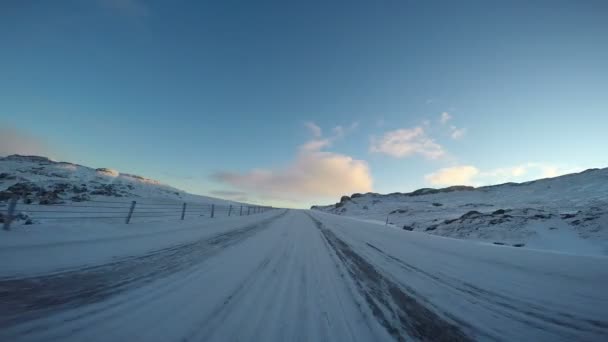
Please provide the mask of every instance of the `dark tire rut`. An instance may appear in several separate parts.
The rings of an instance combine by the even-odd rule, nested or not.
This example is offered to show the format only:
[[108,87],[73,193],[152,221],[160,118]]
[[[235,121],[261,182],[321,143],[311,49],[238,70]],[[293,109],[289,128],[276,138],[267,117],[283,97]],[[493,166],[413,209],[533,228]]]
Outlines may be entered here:
[[371,310],[373,315],[389,334],[399,341],[404,341],[414,339],[424,341],[473,341],[474,339],[465,334],[458,326],[445,319],[422,304],[413,296],[409,294],[387,276],[378,271],[375,267],[358,254],[347,244],[315,218],[309,215],[329,245],[333,250],[351,277],[359,292]]
[[286,211],[281,214],[257,223],[199,240],[162,249],[135,257],[128,257],[106,264],[70,270],[53,274],[13,279],[0,279],[0,328],[4,328],[45,316],[52,313],[102,301],[130,289],[142,286],[155,280],[189,268],[220,252],[224,249],[240,242],[269,227],[272,222],[285,215]]

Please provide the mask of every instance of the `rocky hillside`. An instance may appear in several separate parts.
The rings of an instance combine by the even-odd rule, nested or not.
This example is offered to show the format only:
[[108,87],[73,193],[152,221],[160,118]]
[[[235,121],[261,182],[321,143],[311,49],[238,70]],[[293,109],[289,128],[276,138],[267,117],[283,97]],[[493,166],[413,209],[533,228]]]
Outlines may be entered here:
[[51,161],[47,158],[38,156],[30,156],[12,155],[0,159],[0,202],[5,202],[15,195],[19,195],[24,203],[47,204],[57,204],[67,202],[80,202],[98,198],[136,198],[163,199],[198,202],[220,203],[228,201],[201,196],[192,195],[180,190],[140,176],[122,173],[111,169],[103,168],[96,169],[71,163]]
[[422,189],[409,193],[394,193],[383,195],[372,193],[343,196],[338,203],[326,206],[313,206],[312,209],[343,215],[386,222],[402,229],[458,238],[478,240],[497,244],[556,250],[575,253],[608,254],[608,168],[588,170],[580,173],[522,183],[511,183],[477,188],[461,186],[438,189]]

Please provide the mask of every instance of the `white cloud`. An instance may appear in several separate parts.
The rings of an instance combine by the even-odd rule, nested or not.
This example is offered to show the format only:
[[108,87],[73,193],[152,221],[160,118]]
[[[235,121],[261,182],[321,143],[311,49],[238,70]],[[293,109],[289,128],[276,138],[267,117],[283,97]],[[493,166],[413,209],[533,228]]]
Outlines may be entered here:
[[331,145],[331,141],[328,139],[313,139],[300,146],[300,150],[304,151],[316,151],[329,146]]
[[336,126],[333,130],[335,135],[335,138],[341,138],[350,133],[358,128],[359,124],[358,122],[353,122],[352,124],[346,127],[340,125]]
[[450,134],[451,138],[455,140],[459,140],[460,139],[466,135],[467,129],[465,128],[458,128],[455,126],[451,126],[450,129]]
[[342,138],[358,128],[359,122],[354,122],[347,126],[338,125],[333,128],[333,136],[327,137],[323,137],[323,132],[321,128],[315,123],[310,121],[304,123],[305,126],[310,132],[313,137],[313,139],[307,142],[300,147],[300,150],[307,151],[319,150],[329,146],[335,141]]
[[322,130],[316,123],[312,122],[305,122],[304,124],[310,131],[313,136],[313,137],[317,138],[322,136]]
[[429,159],[437,159],[445,154],[443,148],[427,135],[422,127],[416,127],[411,129],[402,129],[386,132],[379,140],[372,136],[370,148],[370,152],[375,153],[381,153],[398,158],[407,157],[416,154],[421,155]]
[[337,153],[322,151],[323,148],[329,147],[334,138],[324,138],[316,133],[321,133],[321,129],[314,123],[305,124],[313,134],[314,138],[301,146],[294,160],[282,168],[270,169],[255,169],[245,173],[227,172],[218,172],[211,177],[240,191],[251,193],[258,197],[279,200],[293,201],[297,202],[321,198],[332,199],[341,195],[357,192],[371,192],[373,182],[369,167],[365,161],[353,159],[349,156]]
[[487,170],[481,170],[474,166],[470,165],[458,166],[441,169],[425,176],[425,179],[429,184],[437,186],[462,185],[469,185],[478,186],[498,184],[509,182],[523,182],[542,178],[555,177],[570,173],[582,171],[583,168],[558,166],[544,163],[532,163],[532,162],[514,166],[498,168]]
[[13,154],[32,155],[36,155],[50,157],[50,158],[55,157],[52,152],[47,143],[40,139],[23,131],[6,126],[8,125],[1,124],[0,131],[0,156],[4,156]]
[[517,177],[522,176],[527,172],[527,168],[522,166],[517,166],[512,168],[511,168],[510,172],[512,176]]
[[559,175],[560,175],[560,169],[554,166],[545,166],[543,167],[542,168],[542,177],[545,178],[555,177]]
[[440,120],[441,124],[445,124],[450,120],[452,119],[452,116],[447,112],[442,112],[440,118]]
[[464,166],[458,166],[446,168],[441,169],[433,173],[429,174],[425,176],[425,180],[429,183],[433,185],[474,185],[474,178],[481,172],[476,167],[468,165]]

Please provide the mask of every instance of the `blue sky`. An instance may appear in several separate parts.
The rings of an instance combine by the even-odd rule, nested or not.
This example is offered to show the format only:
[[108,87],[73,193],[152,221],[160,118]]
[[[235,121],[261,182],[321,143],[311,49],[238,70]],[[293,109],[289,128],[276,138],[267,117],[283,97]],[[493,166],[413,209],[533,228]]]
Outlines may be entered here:
[[481,185],[551,176],[593,167],[608,167],[608,5],[603,1],[235,1],[182,1],[108,0],[72,1],[8,1],[0,3],[0,153],[36,153],[95,167],[108,167],[152,177],[194,193],[280,205],[299,207],[336,201],[341,194],[366,191],[391,192],[460,184]]

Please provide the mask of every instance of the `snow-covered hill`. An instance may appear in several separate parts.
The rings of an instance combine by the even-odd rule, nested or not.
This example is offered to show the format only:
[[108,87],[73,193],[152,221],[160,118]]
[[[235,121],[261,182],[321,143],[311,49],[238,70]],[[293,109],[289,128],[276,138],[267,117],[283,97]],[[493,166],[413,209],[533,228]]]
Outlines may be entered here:
[[93,168],[66,162],[57,162],[41,156],[30,156],[12,155],[0,159],[0,202],[4,202],[17,193],[25,203],[44,204],[55,204],[67,202],[81,202],[93,199],[102,199],[125,200],[129,198],[141,198],[159,200],[170,200],[203,203],[228,204],[232,202],[214,198],[190,194],[154,180],[135,175],[127,174],[105,168]]
[[314,209],[336,214],[384,222],[388,219],[388,223],[407,230],[421,231],[443,236],[484,241],[504,245],[544,249],[583,254],[608,254],[608,168],[587,170],[580,173],[522,183],[510,183],[476,188],[460,186],[438,189],[422,189],[409,193],[395,193],[384,195],[372,193],[343,196],[340,202],[330,206],[313,206]]

